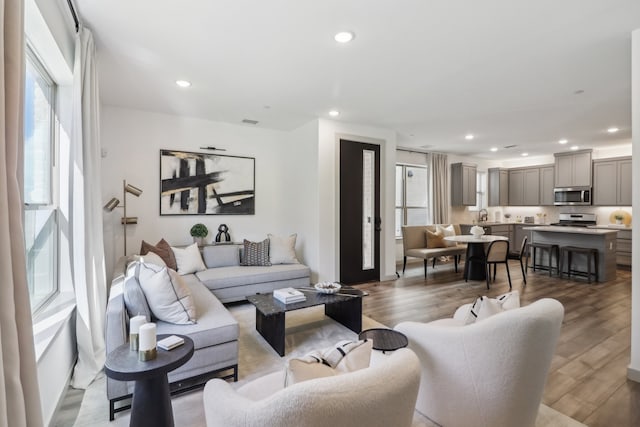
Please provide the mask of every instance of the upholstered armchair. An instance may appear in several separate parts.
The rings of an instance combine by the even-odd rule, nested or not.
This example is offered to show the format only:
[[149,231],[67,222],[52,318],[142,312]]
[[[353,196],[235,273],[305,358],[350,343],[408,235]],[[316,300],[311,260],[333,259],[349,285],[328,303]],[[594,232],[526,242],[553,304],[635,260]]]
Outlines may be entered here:
[[409,427],[412,423],[420,376],[420,369],[417,357],[410,349],[399,349],[382,362],[363,369],[334,376],[303,381],[284,388],[284,375],[277,373],[261,377],[235,391],[228,382],[218,379],[210,380],[205,387],[203,395],[207,427],[352,427],[356,425],[372,427]]
[[541,299],[527,306],[508,310],[469,325],[463,325],[468,307],[459,309],[453,319],[443,319],[428,323],[402,322],[394,328],[408,336],[410,348],[418,355],[421,367],[421,381],[416,408],[420,413],[441,425],[448,427],[534,427],[546,379],[559,334],[565,310],[559,301],[551,299]]

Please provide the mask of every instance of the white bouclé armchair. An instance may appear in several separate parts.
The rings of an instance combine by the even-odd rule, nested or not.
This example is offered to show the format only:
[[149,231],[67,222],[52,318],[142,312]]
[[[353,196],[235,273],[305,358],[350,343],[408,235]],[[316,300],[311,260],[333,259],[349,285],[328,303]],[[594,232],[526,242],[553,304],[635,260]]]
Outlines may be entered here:
[[552,299],[541,299],[527,306],[505,311],[469,325],[463,325],[467,309],[459,309],[453,319],[443,319],[428,323],[402,322],[394,328],[408,336],[410,347],[420,359],[421,371],[421,381],[416,407],[419,412],[442,426],[451,427],[534,427],[547,376],[558,338],[565,310],[561,303]]
[[401,349],[396,351],[382,363],[377,363],[367,368],[335,376],[313,379],[297,383],[284,388],[284,375],[276,373],[255,380],[236,391],[232,385],[222,380],[215,379],[207,382],[203,395],[207,427],[352,427],[356,426],[379,427],[411,427],[420,377],[419,363],[415,354],[409,349]]

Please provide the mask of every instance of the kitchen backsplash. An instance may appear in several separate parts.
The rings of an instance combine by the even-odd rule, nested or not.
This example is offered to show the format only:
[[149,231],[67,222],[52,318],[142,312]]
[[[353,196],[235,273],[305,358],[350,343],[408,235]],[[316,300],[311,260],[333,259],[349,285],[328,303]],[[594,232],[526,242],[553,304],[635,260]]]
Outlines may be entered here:
[[[496,218],[496,212],[500,213],[501,222],[515,222],[518,215],[524,221],[524,216],[530,216],[537,220],[537,214],[546,215],[545,223],[552,223],[559,222],[559,213],[595,213],[597,216],[597,223],[601,225],[611,224],[610,217],[611,213],[616,210],[623,210],[632,215],[632,207],[607,207],[585,206],[567,206],[513,207],[507,206],[505,207],[491,207],[487,208],[489,222],[494,222]],[[469,224],[478,219],[478,211],[469,211],[469,207],[450,207],[450,223],[465,223]],[[507,220],[504,215],[511,214],[511,218]]]

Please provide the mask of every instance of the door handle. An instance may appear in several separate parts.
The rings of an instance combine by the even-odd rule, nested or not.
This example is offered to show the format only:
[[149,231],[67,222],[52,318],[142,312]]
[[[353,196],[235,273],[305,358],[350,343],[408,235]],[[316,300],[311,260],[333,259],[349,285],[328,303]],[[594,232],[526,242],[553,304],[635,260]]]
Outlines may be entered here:
[[382,221],[380,217],[376,217],[375,220],[375,231],[382,231],[381,224]]

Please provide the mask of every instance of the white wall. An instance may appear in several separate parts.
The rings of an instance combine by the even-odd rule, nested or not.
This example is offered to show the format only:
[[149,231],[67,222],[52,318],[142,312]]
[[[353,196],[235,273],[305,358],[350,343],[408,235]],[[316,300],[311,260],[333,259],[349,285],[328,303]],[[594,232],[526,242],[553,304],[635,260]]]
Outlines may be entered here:
[[393,130],[320,119],[319,125],[319,252],[320,280],[335,280],[339,279],[339,158],[339,143],[341,138],[367,143],[377,144],[381,146],[381,205],[382,227],[380,247],[380,271],[381,279],[387,280],[395,277],[395,217],[394,213],[395,201],[396,134]]
[[[628,377],[640,383],[640,255],[640,227],[634,227],[632,232],[633,236],[632,250],[634,254],[632,262],[632,314],[631,349],[630,364],[628,370]],[[632,113],[633,157],[633,183],[640,183],[640,29],[636,29],[632,34]],[[640,204],[640,185],[633,185],[633,206],[637,208]]]
[[[103,107],[101,115],[101,133],[103,152],[102,176],[103,196],[106,203],[112,196],[122,200],[122,179],[144,190],[140,198],[127,194],[127,215],[139,217],[138,224],[127,227],[127,254],[138,253],[142,239],[154,244],[164,237],[171,245],[183,245],[193,243],[189,231],[193,224],[203,222],[209,229],[208,241],[214,240],[219,224],[224,223],[229,226],[231,236],[234,241],[266,239],[267,233],[284,234],[297,233],[303,250],[308,252],[309,238],[314,233],[311,222],[305,218],[310,213],[304,205],[310,198],[307,187],[314,182],[313,159],[307,160],[305,156],[313,156],[313,148],[309,142],[313,137],[312,127],[304,128],[292,133],[177,116],[113,107]],[[221,215],[159,216],[159,194],[160,188],[159,149],[170,149],[201,152],[200,146],[214,146],[228,150],[212,153],[255,157],[255,215]],[[122,210],[118,208],[111,213],[104,212],[104,228],[107,272],[110,277],[115,262],[123,253],[123,234],[120,222]],[[312,269],[317,270],[317,265],[303,257]],[[299,137],[304,141],[298,146],[293,137]]]

